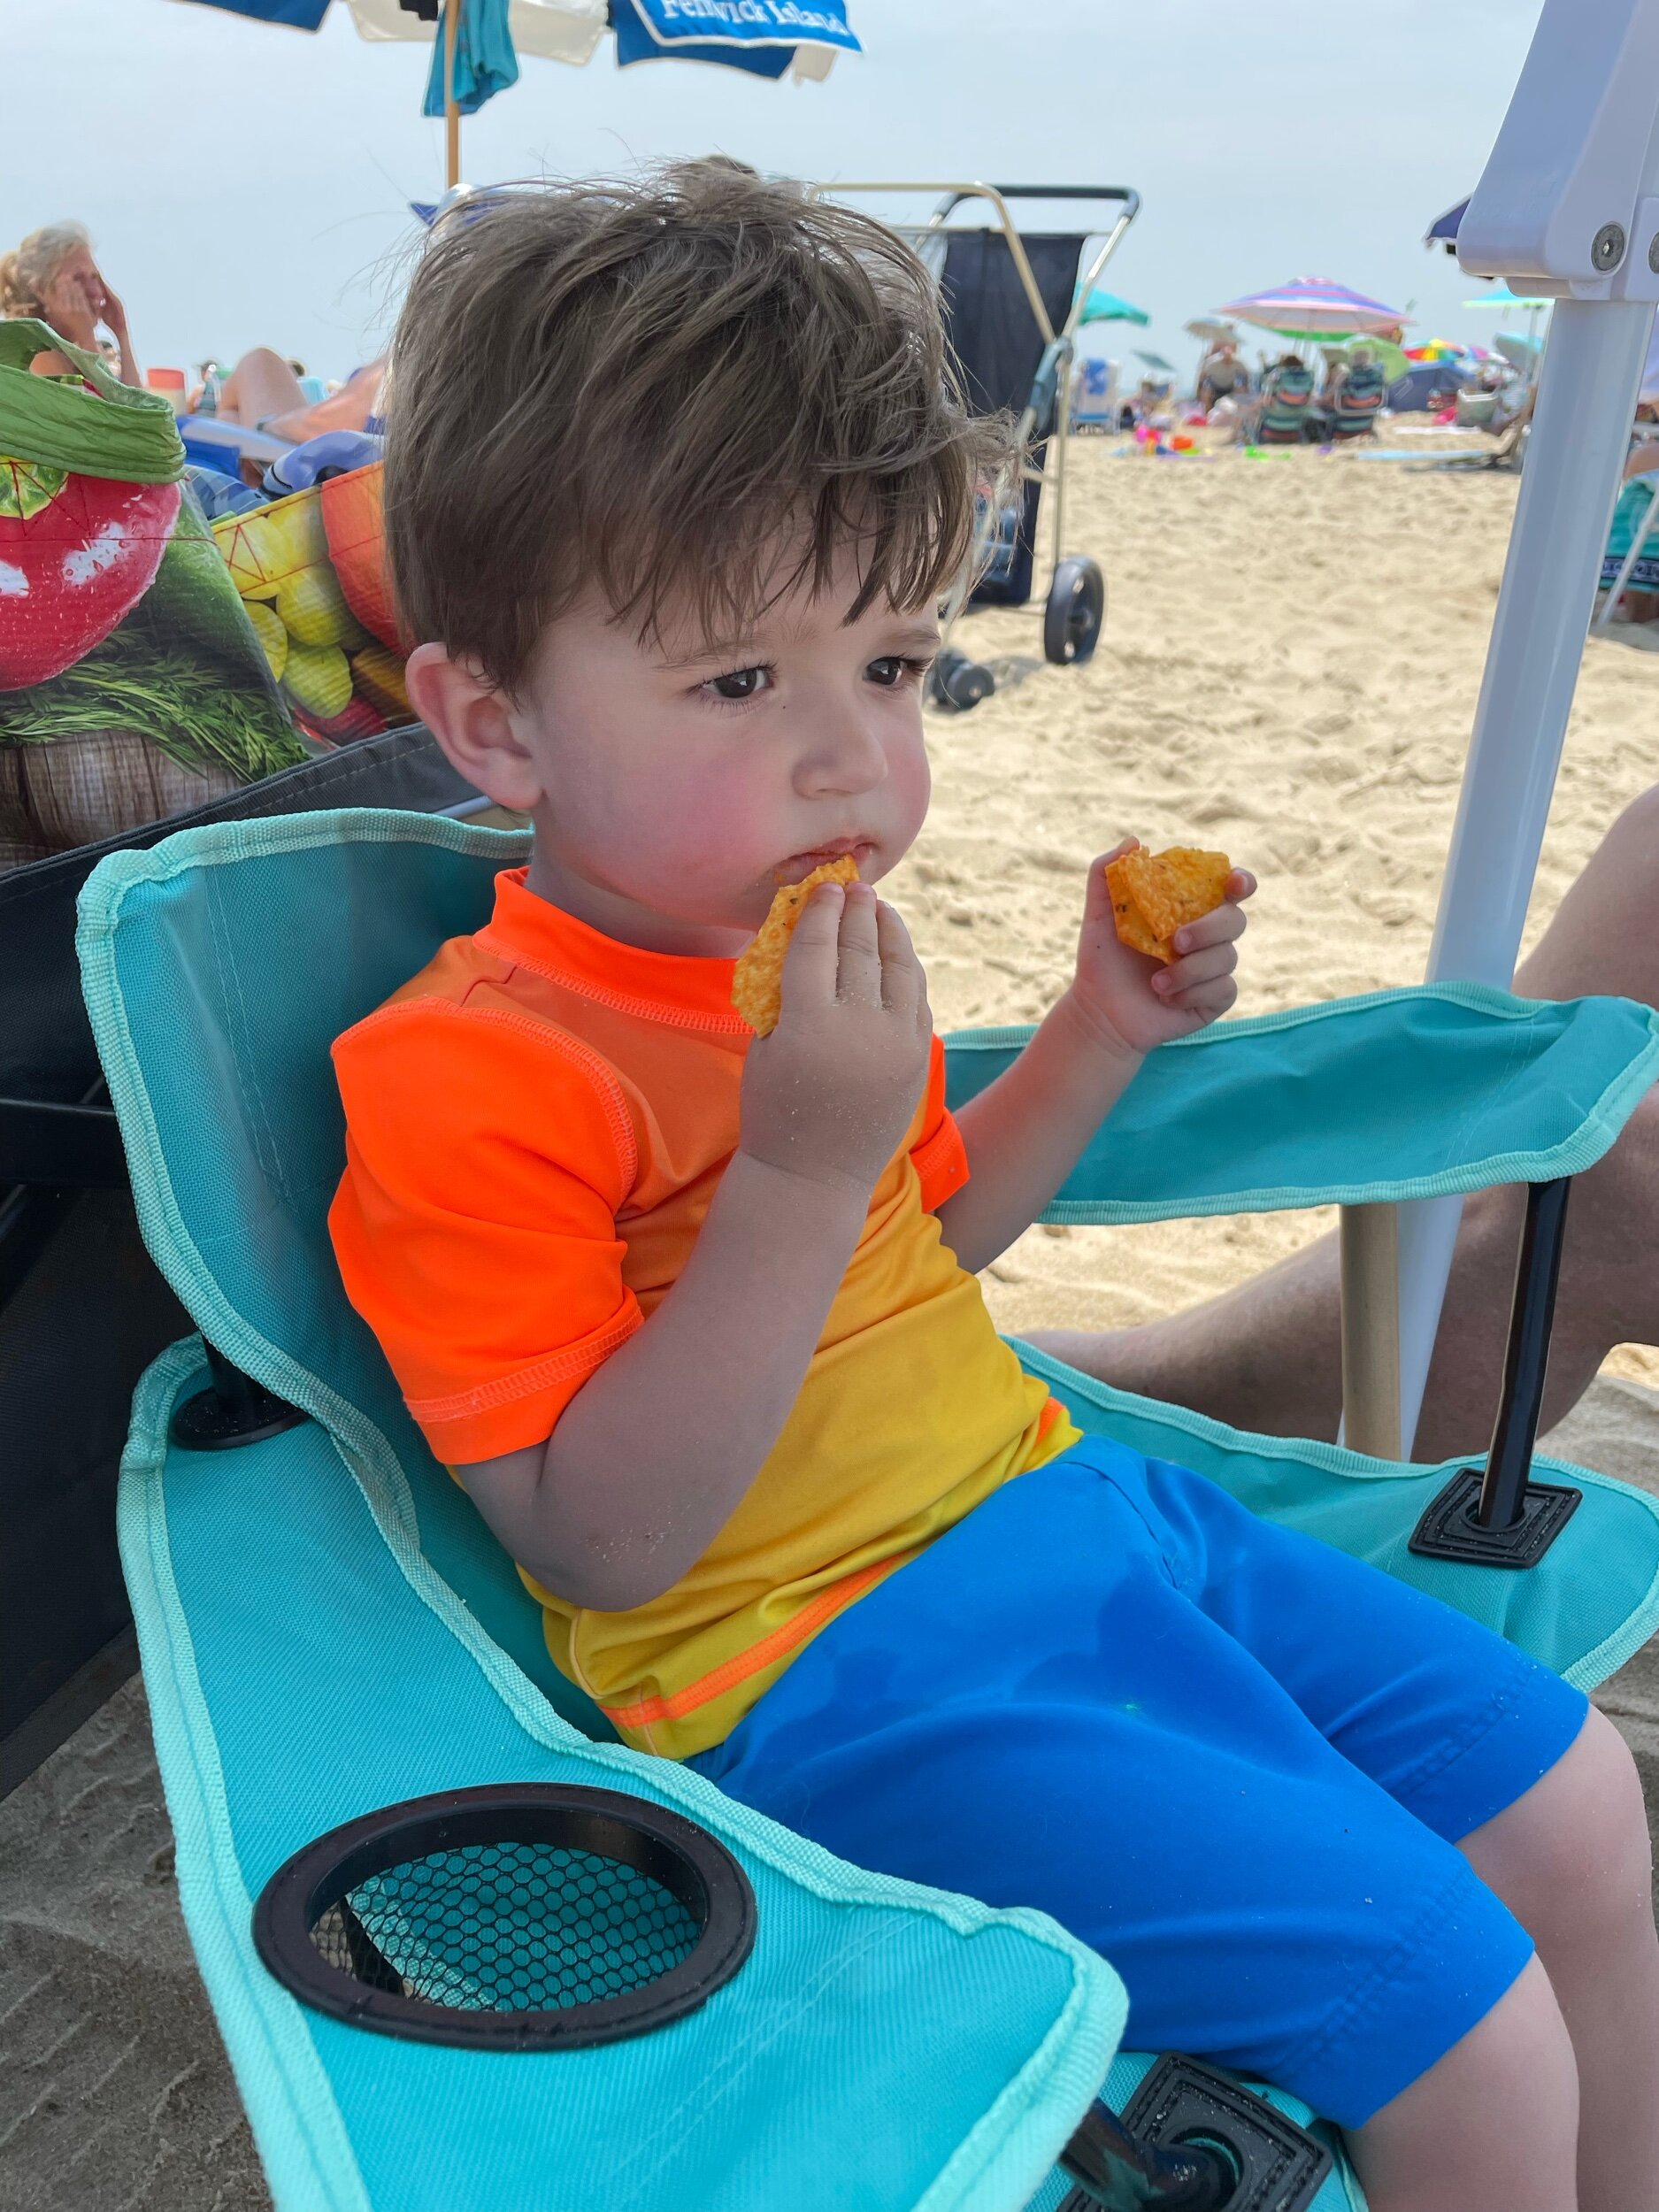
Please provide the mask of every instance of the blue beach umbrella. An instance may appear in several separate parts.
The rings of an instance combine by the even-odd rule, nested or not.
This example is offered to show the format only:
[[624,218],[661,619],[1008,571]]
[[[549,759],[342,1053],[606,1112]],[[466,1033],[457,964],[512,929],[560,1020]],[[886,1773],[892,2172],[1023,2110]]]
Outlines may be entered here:
[[[434,50],[424,112],[447,119],[446,184],[453,188],[459,174],[458,120],[518,81],[519,55],[526,53],[580,66],[591,59],[609,33],[614,36],[618,66],[657,59],[702,61],[771,78],[823,79],[839,52],[862,50],[847,21],[847,0],[418,0],[407,9],[397,0],[342,0],[361,35],[371,41],[431,41]],[[331,0],[199,0],[199,4],[281,26],[316,32]]]

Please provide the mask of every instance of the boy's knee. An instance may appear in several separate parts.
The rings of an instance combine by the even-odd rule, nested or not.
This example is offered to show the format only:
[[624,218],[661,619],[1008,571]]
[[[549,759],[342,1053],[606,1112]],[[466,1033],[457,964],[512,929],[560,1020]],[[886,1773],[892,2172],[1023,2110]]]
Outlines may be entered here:
[[1652,1850],[1640,1778],[1630,1750],[1611,1721],[1593,1707],[1578,1738],[1553,1770],[1486,1832],[1494,1847],[1488,1868],[1475,1855],[1478,1870],[1501,1893],[1548,1955],[1552,1934],[1567,1932],[1580,1942],[1601,1929],[1613,1935],[1651,1914]]

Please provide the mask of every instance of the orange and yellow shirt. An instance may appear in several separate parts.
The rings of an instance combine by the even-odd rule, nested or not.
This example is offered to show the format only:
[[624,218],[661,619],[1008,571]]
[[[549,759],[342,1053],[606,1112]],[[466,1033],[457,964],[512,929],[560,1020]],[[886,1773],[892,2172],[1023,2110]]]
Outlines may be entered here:
[[[329,1215],[334,1248],[350,1302],[373,1327],[430,1448],[452,1469],[543,1441],[593,1371],[646,1320],[683,1268],[738,1134],[740,1078],[752,1033],[731,1006],[732,961],[653,953],[611,941],[526,890],[524,870],[502,874],[490,924],[444,945],[423,972],[334,1044],[334,1059],[348,1120],[347,1167]],[[905,1140],[874,1186],[864,1229],[784,1431],[737,1509],[690,1571],[659,1598],[620,1614],[575,1607],[519,1571],[541,1605],[551,1657],[635,1746],[681,1758],[722,1740],[815,1632],[1000,1485],[1065,1449],[1079,1432],[997,1336],[976,1283],[941,1241],[936,1210],[968,1177],[964,1145],[944,1102],[943,1052],[936,1040],[928,1087]]]

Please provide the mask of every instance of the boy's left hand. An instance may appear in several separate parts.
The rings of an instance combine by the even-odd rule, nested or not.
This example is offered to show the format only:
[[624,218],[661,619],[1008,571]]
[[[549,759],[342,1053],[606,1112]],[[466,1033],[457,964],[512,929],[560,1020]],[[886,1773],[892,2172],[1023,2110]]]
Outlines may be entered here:
[[1256,880],[1248,871],[1234,869],[1227,878],[1223,904],[1177,932],[1173,942],[1181,957],[1165,966],[1121,943],[1117,934],[1105,865],[1133,848],[1133,838],[1090,863],[1075,979],[1068,995],[1104,1047],[1140,1054],[1201,1028],[1227,1011],[1236,1001],[1237,943],[1247,925],[1241,904],[1256,890]]

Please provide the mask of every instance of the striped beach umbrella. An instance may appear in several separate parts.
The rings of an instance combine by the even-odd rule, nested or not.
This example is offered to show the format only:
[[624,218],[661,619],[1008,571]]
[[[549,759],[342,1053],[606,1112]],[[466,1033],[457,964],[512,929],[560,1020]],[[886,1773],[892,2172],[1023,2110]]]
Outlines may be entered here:
[[1228,303],[1218,311],[1222,314],[1289,337],[1302,338],[1393,331],[1409,319],[1402,311],[1326,279],[1306,277]]

